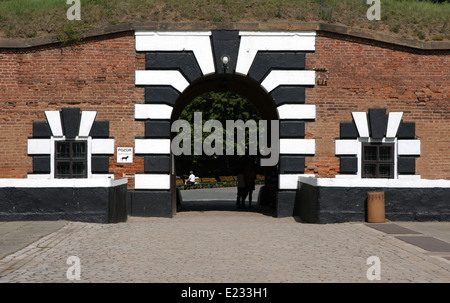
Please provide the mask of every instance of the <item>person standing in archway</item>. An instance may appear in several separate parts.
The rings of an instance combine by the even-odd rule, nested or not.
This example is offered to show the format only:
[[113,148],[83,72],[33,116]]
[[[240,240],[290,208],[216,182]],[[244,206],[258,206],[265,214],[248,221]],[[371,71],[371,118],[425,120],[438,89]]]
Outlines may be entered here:
[[245,176],[244,172],[240,169],[237,175],[237,197],[236,206],[239,208],[245,208],[245,199],[247,195],[247,189],[245,180]]
[[251,209],[252,205],[252,194],[255,189],[255,184],[256,174],[253,165],[253,163],[249,163],[246,168],[245,172],[244,173],[244,177],[246,185],[246,191],[248,195],[249,199],[249,206]]

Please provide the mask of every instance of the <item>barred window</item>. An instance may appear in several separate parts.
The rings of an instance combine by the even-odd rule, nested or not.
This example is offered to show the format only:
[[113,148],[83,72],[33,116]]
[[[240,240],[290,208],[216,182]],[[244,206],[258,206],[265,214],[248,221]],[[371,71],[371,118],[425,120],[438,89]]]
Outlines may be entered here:
[[55,178],[87,178],[87,141],[69,141],[56,141],[55,146]]
[[394,143],[362,143],[362,178],[394,178]]

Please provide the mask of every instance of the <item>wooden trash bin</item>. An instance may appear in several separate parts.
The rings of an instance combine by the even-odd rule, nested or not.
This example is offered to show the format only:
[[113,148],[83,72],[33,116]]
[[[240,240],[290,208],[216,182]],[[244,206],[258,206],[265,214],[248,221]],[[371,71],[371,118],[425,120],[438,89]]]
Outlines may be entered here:
[[385,201],[384,192],[368,192],[367,195],[367,222],[372,223],[384,223],[385,221]]

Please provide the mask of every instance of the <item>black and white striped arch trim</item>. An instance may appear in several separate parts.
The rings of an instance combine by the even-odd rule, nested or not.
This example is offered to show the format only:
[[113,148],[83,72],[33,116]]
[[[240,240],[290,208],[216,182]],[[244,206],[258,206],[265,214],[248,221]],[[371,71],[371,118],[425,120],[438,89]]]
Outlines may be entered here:
[[[315,32],[259,32],[237,31],[204,31],[174,32],[157,31],[153,32],[136,32],[136,51],[145,53],[146,69],[135,71],[135,85],[145,86],[145,104],[135,104],[135,119],[146,121],[145,138],[135,138],[135,153],[145,157],[144,173],[135,174],[135,189],[170,190],[170,159],[170,121],[173,108],[180,94],[194,81],[202,77],[216,73],[237,74],[249,77],[258,82],[265,91],[270,94],[277,108],[280,125],[280,180],[279,189],[296,189],[298,176],[304,173],[304,156],[315,155],[315,139],[305,139],[305,121],[315,120],[316,114],[315,105],[305,104],[305,88],[315,84],[315,70],[305,70],[305,53],[315,51]],[[230,58],[227,68],[223,69],[221,58],[224,54]]]
[[28,174],[28,178],[43,179],[54,179],[55,173],[54,162],[55,164],[55,141],[68,139],[75,140],[83,140],[87,141],[87,146],[88,156],[87,160],[88,170],[87,178],[114,178],[114,174],[109,173],[109,157],[114,154],[114,138],[109,137],[109,121],[95,121],[97,111],[82,111],[81,113],[79,108],[64,108],[60,111],[45,111],[46,121],[33,122],[33,136],[28,139],[28,145],[27,149],[28,155],[33,157],[33,172]]
[[362,143],[367,142],[381,142],[394,143],[394,178],[420,178],[420,176],[415,174],[415,158],[419,156],[421,147],[420,142],[415,136],[415,122],[402,122],[403,112],[390,112],[387,116],[385,108],[369,109],[368,114],[365,112],[352,112],[353,121],[349,122],[340,122],[340,138],[335,140],[335,152],[336,156],[340,157],[340,170],[342,175],[338,175],[335,177],[347,177],[361,178],[361,161]]

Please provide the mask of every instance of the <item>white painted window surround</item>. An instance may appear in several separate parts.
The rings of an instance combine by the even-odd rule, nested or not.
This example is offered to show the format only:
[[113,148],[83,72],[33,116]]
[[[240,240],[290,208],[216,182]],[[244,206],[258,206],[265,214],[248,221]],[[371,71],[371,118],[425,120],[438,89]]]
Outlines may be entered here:
[[394,152],[393,150],[394,158],[394,178],[398,178],[397,165],[398,146],[398,142],[397,138],[392,138],[374,139],[369,137],[363,138],[359,137],[358,139],[341,139],[335,140],[335,152],[336,156],[342,156],[347,155],[352,156],[356,156],[358,161],[357,174],[355,175],[336,175],[337,178],[361,178],[362,172],[362,143],[394,143]]
[[[45,154],[50,155],[50,174],[29,174],[26,178],[35,179],[55,179],[55,142],[58,141],[62,141],[66,140],[65,135],[60,137],[52,137],[49,139],[28,139],[28,155],[34,155]],[[87,179],[98,178],[114,178],[114,174],[92,174],[91,169],[91,156],[97,154],[114,154],[114,139],[94,139],[90,137],[83,137],[77,136],[74,141],[87,141]]]
[[[34,138],[28,139],[28,144],[27,149],[28,155],[50,155],[50,174],[28,174],[27,179],[57,179],[55,176],[55,141],[63,141],[67,139],[63,134],[60,111],[45,111],[46,117],[53,135],[49,138]],[[115,174],[92,174],[91,169],[92,168],[91,161],[92,155],[100,154],[103,155],[110,155],[114,154],[114,148],[115,140],[111,138],[93,138],[89,136],[89,134],[97,114],[97,111],[83,111],[81,114],[78,137],[75,137],[75,141],[87,141],[87,179],[100,179],[104,178],[113,179]]]
[[394,179],[420,179],[420,175],[398,175],[398,156],[419,156],[421,147],[419,139],[412,139],[408,140],[404,139],[397,139],[396,135],[400,125],[403,114],[403,112],[389,112],[388,117],[386,135],[383,139],[374,139],[370,137],[368,119],[366,112],[352,112],[352,116],[356,126],[359,136],[357,139],[335,139],[335,155],[340,156],[349,155],[357,157],[358,164],[357,175],[336,175],[335,178],[342,179],[361,179],[362,161],[362,143],[368,143],[377,142],[394,144]]

